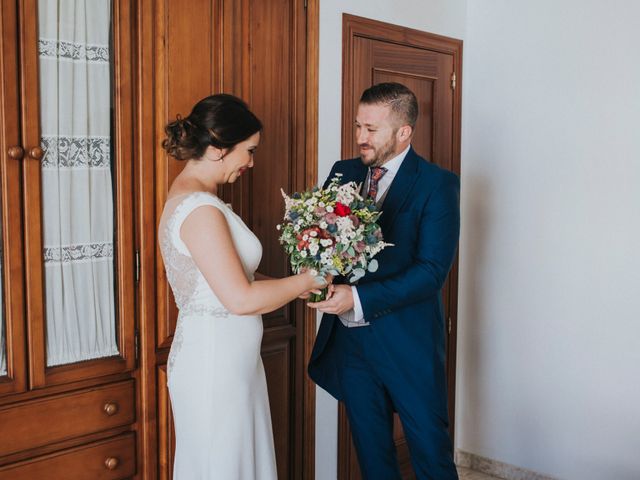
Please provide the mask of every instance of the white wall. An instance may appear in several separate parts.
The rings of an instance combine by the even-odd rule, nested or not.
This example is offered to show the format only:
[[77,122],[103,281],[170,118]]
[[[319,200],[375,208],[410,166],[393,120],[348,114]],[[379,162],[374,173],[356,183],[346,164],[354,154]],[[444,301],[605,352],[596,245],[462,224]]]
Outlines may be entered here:
[[640,2],[633,0],[600,1],[590,0],[468,0],[463,97],[462,220],[460,279],[457,404],[457,446],[467,451],[565,479],[640,479],[640,163]]
[[[320,0],[319,131],[319,179],[321,183],[328,174],[332,164],[341,157],[341,90],[342,48],[342,12],[461,39],[464,39],[466,7],[466,0]],[[337,403],[321,389],[317,389],[316,436],[316,480],[331,480],[336,478],[337,460]]]

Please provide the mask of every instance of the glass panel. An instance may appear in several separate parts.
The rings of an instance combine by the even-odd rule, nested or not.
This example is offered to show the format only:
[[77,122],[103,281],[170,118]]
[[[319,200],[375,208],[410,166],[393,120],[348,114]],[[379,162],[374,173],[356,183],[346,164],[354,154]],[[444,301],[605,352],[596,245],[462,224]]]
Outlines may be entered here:
[[114,244],[114,208],[112,156],[112,107],[111,2],[103,0],[39,0],[39,52],[42,147],[45,152],[42,162],[43,253],[45,281],[47,349],[47,365],[52,366],[117,355]]

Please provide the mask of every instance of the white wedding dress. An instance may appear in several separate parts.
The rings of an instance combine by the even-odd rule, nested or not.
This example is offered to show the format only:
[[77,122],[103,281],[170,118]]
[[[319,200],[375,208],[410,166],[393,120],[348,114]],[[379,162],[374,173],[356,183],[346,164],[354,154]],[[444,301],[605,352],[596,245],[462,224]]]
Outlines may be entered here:
[[[266,381],[260,350],[263,328],[261,315],[241,316],[228,313],[194,263],[180,236],[180,228],[187,216],[200,206],[210,205],[219,209],[227,219],[233,240],[247,276],[251,281],[261,260],[262,248],[258,239],[228,205],[214,195],[204,192],[195,192],[170,199],[165,206],[159,229],[159,242],[167,274],[179,311],[176,329],[168,360],[168,384],[174,419],[176,442],[173,480],[273,480],[277,479],[274,447]],[[211,262],[216,261],[216,244],[211,244]]]

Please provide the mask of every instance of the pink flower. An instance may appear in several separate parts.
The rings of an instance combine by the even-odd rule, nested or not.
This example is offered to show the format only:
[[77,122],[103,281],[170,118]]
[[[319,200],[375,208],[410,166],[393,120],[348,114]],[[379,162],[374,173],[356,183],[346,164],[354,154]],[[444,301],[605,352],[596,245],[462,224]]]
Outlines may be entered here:
[[354,247],[356,252],[361,253],[365,250],[366,244],[362,241],[358,241],[355,245]]
[[324,219],[327,224],[335,224],[337,220],[338,216],[334,213],[329,213],[325,215]]
[[351,220],[354,227],[358,227],[358,226],[360,222],[358,218],[354,215],[349,215],[349,217]]

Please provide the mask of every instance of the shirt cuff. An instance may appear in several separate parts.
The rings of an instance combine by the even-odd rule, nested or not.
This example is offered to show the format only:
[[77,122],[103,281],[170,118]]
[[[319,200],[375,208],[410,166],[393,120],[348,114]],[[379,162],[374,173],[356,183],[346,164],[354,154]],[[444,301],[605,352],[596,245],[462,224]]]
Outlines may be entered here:
[[365,321],[361,303],[357,290],[356,286],[351,286],[352,293],[354,305],[353,312],[354,312],[353,316],[352,321],[358,323],[365,323]]

